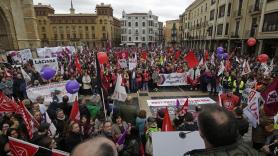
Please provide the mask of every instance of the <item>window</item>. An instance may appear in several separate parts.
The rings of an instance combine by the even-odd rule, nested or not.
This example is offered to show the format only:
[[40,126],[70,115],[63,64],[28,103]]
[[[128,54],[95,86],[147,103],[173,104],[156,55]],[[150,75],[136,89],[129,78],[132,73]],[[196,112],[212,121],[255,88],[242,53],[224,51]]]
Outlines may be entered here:
[[240,16],[241,15],[241,11],[243,2],[243,0],[239,0],[238,11],[237,15]]
[[207,13],[207,2],[205,5],[205,10]]
[[43,34],[43,39],[46,39],[47,38],[46,34]]
[[131,27],[131,22],[128,22],[128,26]]
[[61,41],[62,40],[64,39],[64,34],[60,34]]
[[88,31],[88,26],[85,26],[85,30]]
[[239,36],[239,31],[240,21],[236,21],[235,35],[235,36]]
[[100,24],[102,24],[102,19],[100,19]]
[[226,35],[228,35],[229,27],[229,23],[226,23],[225,34]]
[[45,27],[42,27],[42,32],[45,32]]
[[219,13],[218,17],[220,18],[224,16],[225,14],[225,5],[222,5],[219,9]]
[[210,13],[210,20],[214,20],[214,18],[215,10],[211,10]]
[[57,34],[54,34],[54,40],[57,40],[58,36]]
[[142,34],[145,34],[145,29],[143,29],[142,32]]
[[142,37],[142,41],[145,41],[145,37]]
[[102,28],[102,31],[105,31],[106,29],[106,27],[104,25]]
[[131,34],[131,29],[127,30],[129,31],[129,34]]
[[138,34],[138,29],[136,29],[135,32],[135,34]]
[[145,27],[145,22],[142,22],[142,26]]
[[67,39],[70,39],[70,34],[67,34]]
[[135,17],[135,19],[138,19],[138,17]]
[[215,4],[216,0],[211,0],[211,5]]
[[95,29],[94,25],[93,27],[92,25],[91,30],[94,31]]
[[103,39],[106,39],[106,33],[103,33],[102,36]]
[[208,28],[208,36],[212,36],[213,27],[212,26]]
[[138,22],[135,22],[135,26],[138,27]]
[[138,41],[138,37],[136,37],[136,41]]
[[227,16],[230,16],[231,8],[231,3],[228,4],[228,9]]
[[131,41],[131,37],[129,37],[129,41]]
[[274,13],[265,14],[265,16],[263,26],[263,30],[262,30],[263,32],[278,31],[278,12],[274,12]]
[[222,35],[223,29],[223,24],[218,24],[217,29],[217,35]]

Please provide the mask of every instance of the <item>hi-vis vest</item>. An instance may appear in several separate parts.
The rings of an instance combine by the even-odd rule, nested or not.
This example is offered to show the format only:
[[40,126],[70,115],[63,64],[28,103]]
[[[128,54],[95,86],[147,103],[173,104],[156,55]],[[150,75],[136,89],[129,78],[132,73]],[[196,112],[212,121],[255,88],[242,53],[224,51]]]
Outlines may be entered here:
[[[239,88],[239,93],[242,93],[244,89],[244,82],[242,81],[240,81]],[[236,92],[237,86],[236,80],[234,80],[233,83],[233,92]]]

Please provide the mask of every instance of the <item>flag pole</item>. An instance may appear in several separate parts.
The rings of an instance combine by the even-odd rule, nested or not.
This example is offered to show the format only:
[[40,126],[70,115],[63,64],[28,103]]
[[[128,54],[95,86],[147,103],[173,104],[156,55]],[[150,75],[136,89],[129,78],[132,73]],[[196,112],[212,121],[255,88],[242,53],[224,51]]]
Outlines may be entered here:
[[100,66],[99,61],[97,55],[97,51],[95,54],[96,70],[97,79],[98,83],[97,83],[101,99],[102,104],[104,109],[105,116],[105,120],[107,118],[107,114],[106,110],[105,103],[104,95],[102,85],[101,75],[99,74],[101,74],[100,71]]

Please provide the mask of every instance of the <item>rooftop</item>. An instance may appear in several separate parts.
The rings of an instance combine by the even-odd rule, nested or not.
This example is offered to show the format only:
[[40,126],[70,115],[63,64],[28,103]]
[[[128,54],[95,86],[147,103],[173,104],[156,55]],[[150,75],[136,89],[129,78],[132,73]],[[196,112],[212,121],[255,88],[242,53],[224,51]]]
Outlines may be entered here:
[[46,7],[50,9],[54,9],[53,10],[55,9],[49,4],[50,5],[43,5],[42,3],[38,3],[38,5],[34,5],[34,7]]
[[130,14],[126,14],[129,15],[149,15],[146,13],[128,13]]
[[51,16],[79,16],[77,17],[82,16],[98,16],[96,14],[88,13],[81,13],[77,14],[58,14],[48,15]]

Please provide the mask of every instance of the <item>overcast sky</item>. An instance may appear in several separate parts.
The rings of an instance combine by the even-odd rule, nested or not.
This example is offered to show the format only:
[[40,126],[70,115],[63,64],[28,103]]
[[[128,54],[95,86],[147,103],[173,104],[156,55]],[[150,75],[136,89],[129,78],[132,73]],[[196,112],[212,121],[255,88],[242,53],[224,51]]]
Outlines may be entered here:
[[[167,20],[171,20],[178,19],[180,14],[182,14],[187,6],[188,6],[195,0],[73,0],[73,3],[76,13],[91,13],[95,11],[95,8],[96,4],[101,4],[99,3],[104,2],[106,4],[111,4],[114,10],[114,16],[121,19],[122,11],[125,10],[127,14],[128,13],[137,12],[147,12],[152,9],[153,14],[159,16],[159,21],[165,22]],[[36,4],[41,3],[46,5],[50,4],[55,10],[56,13],[69,13],[70,4],[70,0],[33,0],[34,4]]]

